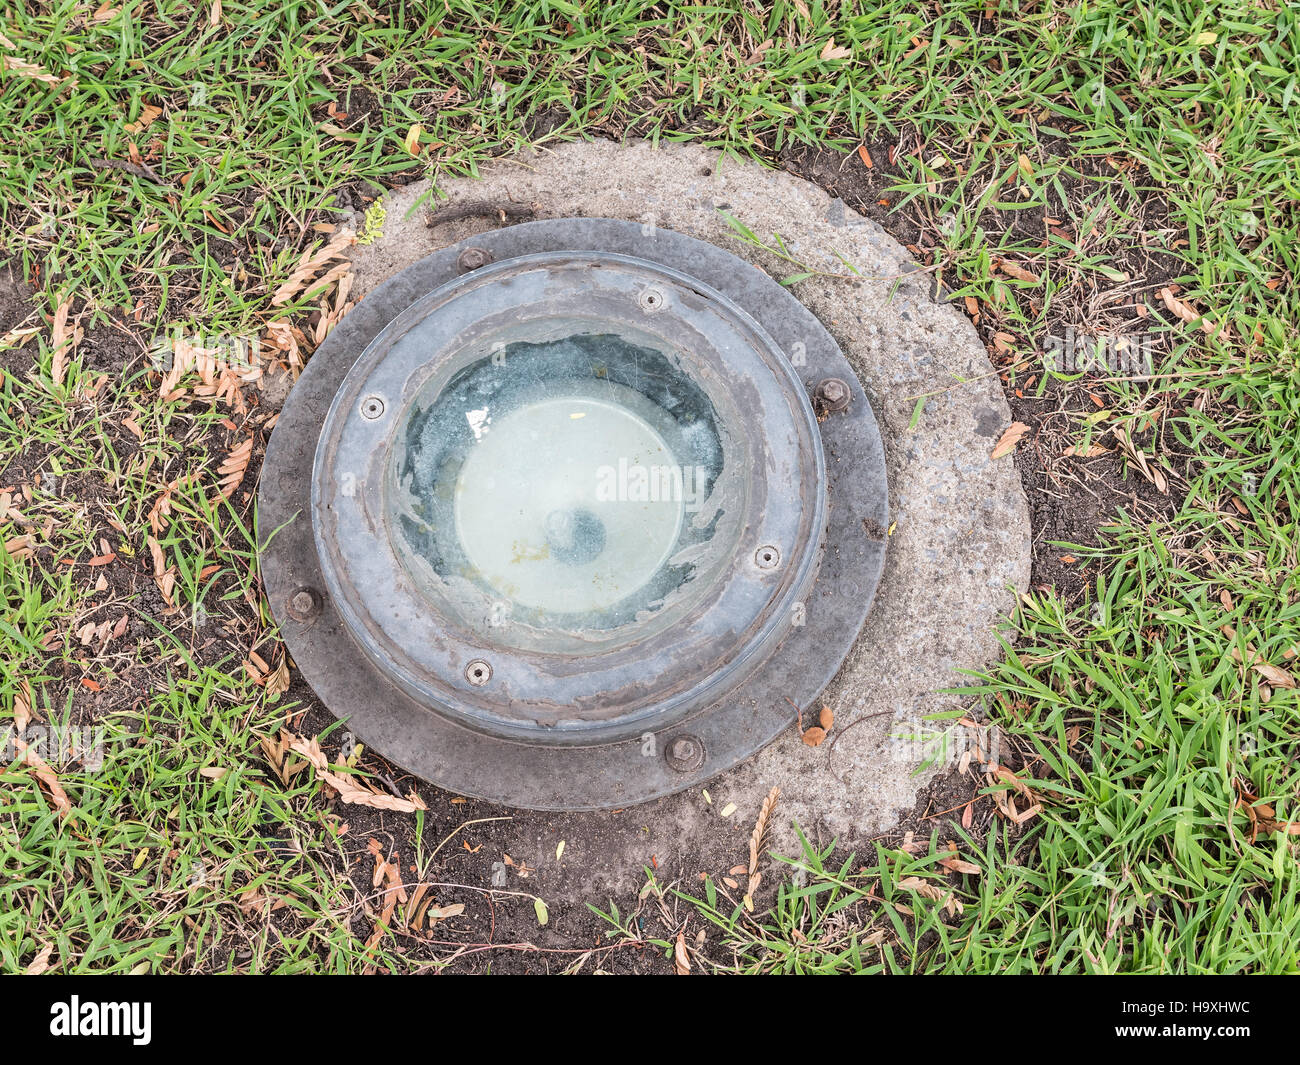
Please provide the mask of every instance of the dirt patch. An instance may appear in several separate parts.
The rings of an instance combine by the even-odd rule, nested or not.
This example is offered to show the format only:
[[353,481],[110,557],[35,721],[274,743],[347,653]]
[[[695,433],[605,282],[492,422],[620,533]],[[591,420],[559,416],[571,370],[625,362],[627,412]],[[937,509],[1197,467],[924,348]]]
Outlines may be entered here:
[[1134,462],[1107,440],[1108,451],[1091,458],[1068,457],[1066,452],[1077,445],[1079,421],[1100,411],[1098,382],[1051,381],[1036,395],[1021,398],[1012,388],[1007,391],[1014,419],[1031,427],[1015,456],[1030,509],[1033,534],[1032,584],[1039,589],[1053,588],[1068,603],[1076,602],[1097,579],[1097,565],[1086,564],[1070,552],[1073,547],[1095,547],[1101,545],[1104,527],[1114,523],[1121,507],[1139,524],[1148,525],[1174,516],[1185,492],[1184,462],[1168,448],[1163,426],[1170,412],[1157,401],[1141,432],[1133,436],[1133,446],[1146,455],[1158,451],[1165,456],[1161,466],[1167,474],[1168,491],[1142,475]]
[[[34,297],[36,292],[21,275],[21,263],[16,260],[0,263],[0,337],[7,336],[12,330],[45,324],[38,314]],[[34,354],[37,349],[35,339],[22,345],[0,349],[0,374],[7,373],[23,377],[33,364]]]
[[862,215],[876,222],[904,246],[920,247],[927,227],[915,207],[896,209],[897,195],[891,188],[901,173],[894,162],[902,146],[909,143],[910,134],[904,130],[897,139],[864,141],[863,147],[873,164],[868,168],[857,151],[847,153],[801,145],[792,146],[779,155],[775,163],[794,174],[817,185]]
[[[746,864],[750,824],[732,824],[709,839],[692,839],[691,854],[679,862],[665,861],[648,847],[639,860],[663,892],[613,896],[621,924],[641,941],[620,933],[592,907],[610,913],[611,896],[586,875],[580,856],[559,844],[581,836],[588,846],[601,844],[601,833],[591,823],[646,817],[647,807],[579,814],[524,811],[455,796],[418,780],[369,751],[361,762],[374,781],[401,795],[415,788],[429,806],[421,836],[411,814],[389,814],[357,806],[333,805],[332,810],[347,828],[342,838],[343,868],[355,887],[357,902],[349,916],[352,932],[362,941],[371,935],[381,893],[372,886],[371,839],[379,841],[385,857],[399,865],[408,893],[424,882],[440,907],[460,903],[466,909],[426,934],[397,930],[403,955],[435,965],[449,962],[447,971],[535,974],[565,972],[575,967],[612,973],[672,973],[672,959],[650,940],[673,941],[680,931],[690,940],[704,928],[711,943],[717,934],[676,891],[702,899],[706,873],[722,891],[728,875],[743,885],[746,878],[733,870]],[[942,843],[966,833],[978,844],[1001,824],[992,798],[978,794],[987,784],[978,761],[964,772],[952,771],[934,779],[895,829],[877,839],[887,846],[920,851],[935,832]],[[338,758],[347,735],[304,683],[296,679],[289,694],[300,706],[290,723],[304,735],[316,735],[334,726],[323,745],[329,758]],[[760,867],[766,878],[755,899],[758,914],[775,902],[783,867],[767,858]],[[1006,743],[999,747],[1002,763],[1017,768],[1024,763]],[[824,847],[832,843],[813,826],[805,826],[814,845]],[[540,925],[533,897],[544,899],[548,924]],[[611,837],[611,845],[622,847],[621,838]]]
[[[1150,342],[1154,370],[1168,369],[1170,337],[1143,333],[1148,323],[1137,308],[1143,297],[1174,281],[1177,259],[1168,253],[1138,240],[1113,245],[1111,268],[1128,276],[1121,301],[1090,278],[1078,277],[1054,296],[1037,335],[1011,337],[997,308],[962,301],[999,374],[1014,419],[1030,427],[1014,457],[1030,507],[1033,532],[1033,586],[1054,589],[1069,603],[1077,600],[1097,576],[1071,553],[1069,545],[1093,548],[1101,543],[1100,529],[1113,521],[1120,507],[1142,524],[1170,517],[1178,510],[1185,488],[1185,464],[1163,430],[1172,410],[1158,382],[1133,382],[1139,398],[1119,414],[1129,419],[1131,443],[1145,456],[1160,454],[1167,491],[1141,472],[1133,458],[1107,439],[1105,452],[1083,459],[1070,452],[1080,441],[1080,425],[1117,401],[1104,376],[1087,373],[1067,379],[1045,372],[1045,339],[1105,335],[1144,337]],[[878,224],[926,264],[933,262],[944,245],[943,223],[916,200],[898,210],[895,185],[903,175],[895,160],[916,147],[916,133],[905,127],[897,138],[865,141],[864,155],[798,146],[781,153],[779,164],[815,184]],[[1061,221],[1085,212],[1088,198],[1097,195],[1099,185],[1088,178],[1107,178],[1105,161],[1085,157],[1074,160],[1084,177],[1063,179],[1064,198],[1053,191],[1043,212],[986,210],[979,220],[994,245],[1002,233],[1025,239],[1041,236],[1042,215]],[[1138,174],[1133,183],[1139,194],[1122,205],[1130,228],[1150,232],[1168,230],[1165,200]],[[952,298],[947,284],[940,286],[940,298]],[[1008,350],[1011,338],[1020,342],[1017,351]],[[1026,360],[1025,348],[1038,353]]]

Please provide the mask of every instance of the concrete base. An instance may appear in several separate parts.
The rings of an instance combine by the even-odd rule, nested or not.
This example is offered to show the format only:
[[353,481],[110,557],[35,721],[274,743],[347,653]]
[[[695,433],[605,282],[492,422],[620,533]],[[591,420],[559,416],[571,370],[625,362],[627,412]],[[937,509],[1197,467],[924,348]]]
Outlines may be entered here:
[[[1012,419],[993,369],[969,321],[954,307],[934,303],[930,275],[914,272],[908,253],[881,229],[810,183],[702,148],[592,141],[493,162],[477,178],[413,184],[386,196],[383,236],[353,252],[356,297],[430,253],[496,225],[490,218],[427,226],[428,207],[474,199],[532,204],[538,218],[578,216],[609,217],[669,228],[719,245],[780,279],[802,270],[736,238],[719,211],[726,210],[769,244],[777,233],[793,256],[815,269],[844,274],[844,257],[863,279],[809,278],[791,289],[836,338],[866,389],[886,443],[892,520],[882,581],[868,623],[823,700],[835,713],[834,729],[818,749],[803,744],[795,730],[706,788],[617,813],[560,814],[519,813],[512,824],[513,851],[537,856],[536,890],[556,897],[572,891],[576,899],[627,891],[653,856],[680,876],[746,861],[745,841],[770,787],[782,789],[771,845],[781,853],[798,853],[792,824],[850,843],[884,832],[913,804],[927,760],[952,761],[942,742],[949,721],[932,717],[959,708],[962,702],[938,691],[968,682],[958,670],[983,668],[1000,654],[995,630],[1030,577],[1030,527],[1027,506],[1011,457],[989,459],[994,443]],[[920,395],[930,395],[915,425],[908,428]],[[550,861],[560,839],[566,843],[563,862]]]

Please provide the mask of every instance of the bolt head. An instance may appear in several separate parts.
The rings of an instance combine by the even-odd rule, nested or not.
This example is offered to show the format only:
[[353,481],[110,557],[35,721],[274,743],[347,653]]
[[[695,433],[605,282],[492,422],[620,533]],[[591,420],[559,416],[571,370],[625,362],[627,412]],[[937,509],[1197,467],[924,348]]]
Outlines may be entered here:
[[842,411],[848,407],[851,397],[851,392],[847,382],[837,378],[828,378],[821,381],[815,389],[815,396],[828,411]]
[[638,304],[645,313],[652,313],[658,311],[664,307],[666,302],[665,295],[660,289],[651,287],[644,290],[638,296]]
[[479,269],[493,262],[493,256],[486,248],[472,246],[461,250],[457,260],[458,267],[461,272],[469,272]]
[[287,612],[291,618],[300,621],[306,621],[316,616],[319,612],[321,605],[320,595],[313,589],[303,587],[290,594],[287,604]]
[[680,772],[687,772],[701,767],[705,759],[704,745],[697,737],[686,735],[675,738],[670,742],[665,751],[666,760],[671,768]]

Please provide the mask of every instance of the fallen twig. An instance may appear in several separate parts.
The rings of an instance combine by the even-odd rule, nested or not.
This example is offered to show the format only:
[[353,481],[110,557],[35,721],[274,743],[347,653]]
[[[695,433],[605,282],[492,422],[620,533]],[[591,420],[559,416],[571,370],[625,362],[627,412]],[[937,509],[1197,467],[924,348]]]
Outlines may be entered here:
[[137,164],[125,161],[113,160],[101,158],[95,158],[90,161],[92,166],[101,169],[115,169],[166,187],[172,187],[171,182],[157,174],[151,167],[143,163]]
[[426,224],[430,227],[441,224],[473,217],[489,217],[503,223],[510,219],[534,218],[537,212],[532,205],[504,201],[500,202],[486,201],[468,201],[463,203],[451,204],[431,211]]

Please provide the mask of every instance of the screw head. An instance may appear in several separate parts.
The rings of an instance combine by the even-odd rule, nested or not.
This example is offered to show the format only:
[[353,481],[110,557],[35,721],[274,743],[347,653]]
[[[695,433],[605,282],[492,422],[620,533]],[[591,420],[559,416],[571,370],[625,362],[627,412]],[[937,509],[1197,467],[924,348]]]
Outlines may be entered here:
[[683,734],[670,741],[665,749],[665,759],[670,767],[679,772],[687,772],[700,768],[705,762],[705,749],[703,743],[699,738],[688,734]]
[[780,551],[773,545],[762,545],[755,553],[755,564],[761,569],[773,569],[780,563]]
[[317,615],[321,609],[322,601],[320,594],[314,589],[304,587],[298,589],[289,596],[286,605],[286,612],[293,619],[302,622],[309,620]]
[[370,420],[375,420],[382,416],[386,408],[385,404],[382,398],[376,395],[371,395],[362,400],[360,407],[360,412],[363,418]]
[[471,245],[460,252],[457,259],[458,270],[462,273],[472,272],[493,262],[493,254],[485,248]]
[[466,678],[471,685],[478,687],[486,685],[490,679],[492,674],[491,666],[487,661],[480,659],[475,659],[468,664],[465,671]]
[[828,378],[821,381],[816,387],[814,394],[824,409],[830,412],[839,412],[847,409],[851,400],[851,391],[848,384],[840,378]]
[[664,307],[666,302],[666,297],[660,289],[651,287],[644,290],[638,296],[638,304],[645,313],[652,313],[658,311]]

